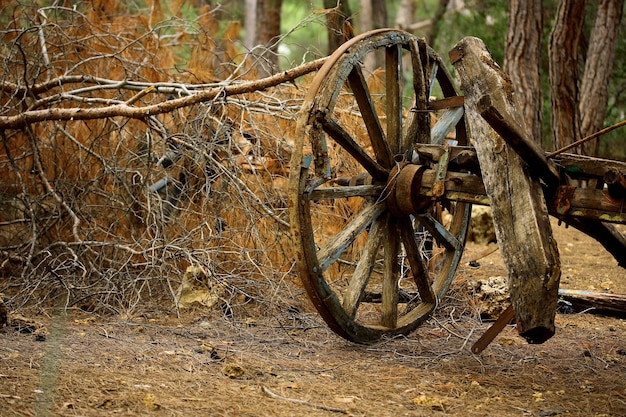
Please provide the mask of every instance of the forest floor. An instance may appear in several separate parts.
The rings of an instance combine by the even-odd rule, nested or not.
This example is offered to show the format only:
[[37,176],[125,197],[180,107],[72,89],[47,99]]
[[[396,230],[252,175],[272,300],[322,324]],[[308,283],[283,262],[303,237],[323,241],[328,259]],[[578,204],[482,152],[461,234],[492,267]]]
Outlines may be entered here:
[[[21,332],[10,326],[0,331],[0,416],[62,415],[67,416],[332,416],[336,415],[377,416],[626,416],[626,320],[587,313],[556,316],[557,334],[543,345],[527,345],[512,326],[507,327],[481,355],[471,354],[470,346],[490,325],[480,321],[473,299],[462,290],[464,283],[505,274],[498,252],[479,259],[480,268],[469,269],[468,262],[487,250],[484,246],[470,244],[465,253],[457,284],[436,314],[413,334],[365,346],[353,345],[332,334],[303,296],[294,298],[294,305],[280,311],[263,306],[251,307],[247,317],[195,312],[182,315],[147,309],[130,317],[94,317],[80,312],[29,318],[47,325],[47,336]],[[562,288],[626,293],[626,273],[593,239],[554,223],[563,267]]]

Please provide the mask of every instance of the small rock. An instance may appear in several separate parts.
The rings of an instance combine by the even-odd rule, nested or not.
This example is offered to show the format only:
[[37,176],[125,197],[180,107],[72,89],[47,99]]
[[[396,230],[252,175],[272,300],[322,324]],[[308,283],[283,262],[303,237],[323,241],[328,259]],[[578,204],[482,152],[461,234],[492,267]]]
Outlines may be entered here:
[[232,364],[226,364],[222,369],[222,373],[226,376],[232,379],[237,379],[241,378],[244,374],[245,373],[244,369],[240,365],[230,363]]
[[198,309],[205,308],[210,309],[217,308],[223,310],[225,305],[224,301],[226,293],[226,287],[217,281],[210,272],[201,267],[191,266],[186,270],[175,297],[176,303],[179,309]]
[[505,277],[499,276],[494,276],[485,280],[475,281],[473,289],[477,296],[479,301],[481,318],[488,320],[497,319],[508,306],[510,303],[507,281]]
[[474,206],[472,209],[469,232],[468,233],[467,240],[478,244],[485,245],[496,241],[495,229],[493,221],[493,216],[490,207],[480,206]]

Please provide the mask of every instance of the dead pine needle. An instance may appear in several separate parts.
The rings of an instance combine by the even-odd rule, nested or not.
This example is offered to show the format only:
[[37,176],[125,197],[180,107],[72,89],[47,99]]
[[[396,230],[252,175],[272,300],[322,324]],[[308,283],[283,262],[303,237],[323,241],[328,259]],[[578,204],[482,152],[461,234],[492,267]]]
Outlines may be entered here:
[[345,414],[348,414],[348,411],[343,409],[332,407],[327,406],[320,404],[313,403],[303,400],[292,398],[282,396],[273,392],[265,386],[261,387],[263,393],[272,398],[276,399],[309,406],[310,407],[323,410]]

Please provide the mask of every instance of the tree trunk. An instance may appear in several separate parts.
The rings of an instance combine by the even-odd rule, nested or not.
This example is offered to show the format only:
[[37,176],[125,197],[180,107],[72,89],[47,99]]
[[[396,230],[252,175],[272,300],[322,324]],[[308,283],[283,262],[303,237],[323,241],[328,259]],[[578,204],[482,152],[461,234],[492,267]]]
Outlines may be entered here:
[[245,30],[244,46],[250,51],[257,45],[257,32],[256,28],[257,16],[257,0],[245,0],[245,18],[244,22]]
[[542,144],[542,101],[540,71],[541,65],[541,45],[543,26],[543,0],[509,0],[509,21],[505,52],[504,70],[511,78],[526,127],[532,139],[540,145]]
[[[385,0],[361,0],[361,12],[362,16],[361,21],[361,31],[364,32],[375,29],[388,27],[387,22],[387,9]],[[364,64],[367,71],[371,73],[377,68],[383,67],[385,62],[384,51],[380,50],[373,54],[369,54],[365,57]]]
[[396,18],[395,26],[400,29],[405,30],[409,30],[414,18],[417,6],[416,1],[414,0],[402,0],[399,6]]
[[[581,87],[579,107],[581,116],[581,136],[588,136],[602,129],[604,125],[608,101],[610,80],[615,56],[615,46],[618,39],[617,36],[623,12],[624,0],[599,0],[596,17],[589,44]],[[583,151],[585,155],[597,155],[598,139],[583,144]]]
[[426,37],[427,44],[434,47],[440,24],[443,24],[443,18],[451,0],[439,0],[438,6],[433,18],[431,28],[429,32]]
[[336,49],[350,37],[352,36],[351,12],[347,0],[324,0],[324,8],[332,10],[327,15],[328,45],[328,55],[332,54]]
[[266,77],[275,74],[278,70],[278,57],[277,52],[280,33],[281,12],[282,0],[257,0],[256,5],[256,23],[255,27],[256,35],[256,40],[255,45],[258,45],[258,59],[256,67],[258,77]]
[[360,27],[359,29],[360,33],[364,33],[368,31],[372,30],[373,26],[372,9],[372,5],[371,0],[360,0]]
[[558,149],[576,140],[581,137],[580,124],[578,80],[579,46],[585,16],[586,0],[561,0],[557,9],[554,26],[550,36],[549,55],[550,62],[549,79],[551,87],[552,126],[555,148]]

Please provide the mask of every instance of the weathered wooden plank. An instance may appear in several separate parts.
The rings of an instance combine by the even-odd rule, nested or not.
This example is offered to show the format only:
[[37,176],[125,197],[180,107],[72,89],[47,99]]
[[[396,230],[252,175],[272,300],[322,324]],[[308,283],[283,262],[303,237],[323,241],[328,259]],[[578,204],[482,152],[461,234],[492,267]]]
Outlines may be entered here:
[[486,95],[501,115],[507,115],[523,127],[523,119],[516,108],[511,81],[493,60],[483,42],[478,38],[466,37],[456,45],[450,55],[460,80],[465,97],[465,115],[467,124],[479,158],[484,185],[491,202],[497,239],[503,259],[507,267],[512,304],[515,310],[519,333],[531,343],[541,343],[550,338],[555,332],[554,320],[557,306],[559,280],[561,274],[559,257],[556,242],[552,237],[550,222],[540,182],[528,174],[521,159],[490,126],[478,111],[478,101]]
[[318,251],[318,256],[321,272],[325,271],[330,266],[339,259],[339,258],[362,232],[384,211],[384,204],[378,203],[365,208],[360,212],[338,233],[331,239],[326,244],[323,248]]
[[383,276],[381,325],[392,329],[397,327],[398,315],[398,294],[399,290],[398,281],[400,276],[399,271],[399,265],[397,257],[400,249],[400,240],[398,230],[398,223],[389,213],[387,216],[387,229],[391,231],[386,236],[383,242]]
[[385,73],[386,87],[385,86],[386,97],[387,137],[388,143],[393,156],[401,152],[402,116],[402,109],[400,85],[400,70],[401,60],[400,45],[395,45],[385,48],[385,55],[386,69]]
[[377,253],[381,246],[383,235],[383,230],[386,225],[386,220],[382,218],[378,218],[374,223],[369,233],[365,247],[364,247],[354,272],[351,278],[347,289],[344,294],[342,302],[342,306],[349,317],[354,318],[375,264]]
[[582,177],[594,176],[600,178],[604,177],[609,170],[616,170],[626,174],[626,162],[614,160],[601,159],[601,158],[570,154],[559,154],[561,155],[551,159],[560,167],[573,176],[584,176]]
[[573,308],[578,312],[588,309],[592,313],[618,316],[623,318],[626,317],[626,295],[577,290],[559,289],[559,296],[566,301],[570,302]]
[[514,319],[515,313],[511,304],[504,311],[486,332],[472,345],[471,349],[472,353],[476,354],[480,354],[506,326]]
[[358,197],[379,197],[384,190],[384,185],[361,185],[359,186],[350,186],[328,187],[320,188],[316,189],[309,194],[309,199],[313,201],[328,200],[332,200],[341,198]]
[[550,161],[547,158],[544,151],[530,138],[526,134],[516,122],[511,115],[499,111],[498,106],[503,109],[503,106],[492,102],[492,95],[486,95],[481,97],[476,105],[478,111],[489,124],[529,167],[531,173],[540,177],[549,187],[554,187],[559,184],[560,176],[557,167]]
[[[456,107],[445,111],[433,127],[431,131],[431,143],[439,145],[442,144],[446,137],[452,132],[463,116],[463,107]],[[454,96],[459,97],[464,98],[461,96]]]
[[[588,188],[582,188],[570,186],[557,186],[550,194],[550,199],[547,203],[550,214],[568,223],[575,219],[591,221],[591,226],[582,230],[588,235],[591,229],[606,228],[610,225],[597,225],[595,221],[610,223],[626,224],[626,204],[623,199],[613,199],[604,189]],[[445,189],[441,199],[483,205],[491,204],[480,175],[461,172],[447,171],[445,181]],[[385,185],[367,185],[349,186],[342,186],[318,188],[309,193],[309,198],[313,201],[329,200],[352,197],[373,198],[380,196],[385,189]],[[422,172],[419,193],[419,198],[425,198],[430,199],[434,197],[433,186],[436,180],[437,171],[431,169],[427,169]],[[601,235],[596,231],[589,235],[596,239],[606,239],[606,233],[616,236],[610,240],[617,243],[624,241],[623,236],[616,231],[608,231]],[[607,248],[617,259],[623,259],[626,254],[621,243],[612,249],[609,244]],[[349,184],[352,178],[337,178],[334,183],[341,184]],[[435,158],[439,158],[436,153],[428,153]],[[456,165],[463,167],[465,163]],[[603,240],[599,242],[607,246]]]
[[385,139],[382,127],[368,88],[366,81],[360,66],[355,66],[348,77],[348,81],[360,110],[363,121],[365,125],[375,154],[378,162],[384,166],[391,166],[393,161],[390,149]]
[[403,217],[400,221],[400,229],[401,237],[410,265],[414,281],[423,302],[428,303],[436,303],[436,297],[430,283],[428,269],[425,261],[419,249],[415,236],[415,230],[408,217]]
[[324,131],[328,134],[345,150],[364,168],[375,178],[385,178],[389,172],[376,161],[374,161],[356,141],[352,138],[348,132],[344,129],[333,119],[328,117],[320,118],[319,122],[323,127]]
[[[616,229],[613,224],[606,224],[599,220],[584,218],[571,217],[569,213],[567,217],[562,217],[560,219],[598,241],[606,250],[612,254],[617,261],[619,266],[626,268],[626,242],[626,236]],[[623,224],[624,214],[612,218],[602,219],[608,221],[621,220]]]

